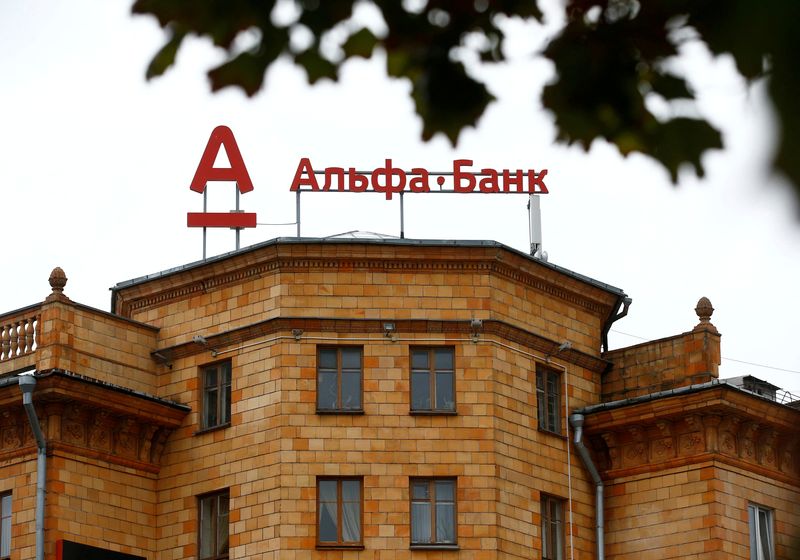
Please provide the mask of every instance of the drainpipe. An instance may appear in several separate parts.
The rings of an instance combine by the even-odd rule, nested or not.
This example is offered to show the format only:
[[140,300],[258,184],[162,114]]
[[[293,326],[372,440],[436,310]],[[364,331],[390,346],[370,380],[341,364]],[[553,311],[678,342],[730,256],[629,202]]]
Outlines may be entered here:
[[35,560],[44,560],[44,521],[46,474],[46,444],[33,403],[32,396],[36,383],[34,375],[18,375],[20,389],[23,394],[23,405],[27,413],[31,428],[37,442],[37,480],[36,491],[35,524],[36,534],[35,538],[36,546]]
[[570,423],[574,429],[574,444],[583,463],[595,484],[596,494],[595,514],[596,522],[597,560],[604,560],[604,485],[597,469],[593,462],[589,453],[582,440],[582,430],[584,423],[584,415],[575,413],[569,417]]

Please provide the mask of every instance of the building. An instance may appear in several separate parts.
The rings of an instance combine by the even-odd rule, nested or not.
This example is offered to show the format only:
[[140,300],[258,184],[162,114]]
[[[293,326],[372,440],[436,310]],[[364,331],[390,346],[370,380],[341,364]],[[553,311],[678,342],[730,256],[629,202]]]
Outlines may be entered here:
[[0,316],[0,491],[2,502],[1,558],[34,559],[39,538],[45,558],[192,559],[594,559],[787,559],[800,557],[800,410],[740,385],[717,380],[721,337],[709,319],[713,310],[705,298],[697,305],[698,325],[683,334],[612,351],[602,348],[610,326],[628,311],[624,291],[491,242],[354,239],[280,239],[116,285],[112,290],[111,313],[84,306],[65,296],[66,276],[57,268],[50,277],[52,293],[42,302]]

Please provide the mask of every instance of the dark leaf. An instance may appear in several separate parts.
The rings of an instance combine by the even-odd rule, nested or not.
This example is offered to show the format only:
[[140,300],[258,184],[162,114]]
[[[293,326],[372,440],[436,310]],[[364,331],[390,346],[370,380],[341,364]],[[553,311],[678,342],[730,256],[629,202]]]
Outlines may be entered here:
[[177,52],[185,36],[185,32],[173,30],[171,38],[156,54],[151,61],[146,71],[146,79],[149,80],[155,77],[160,76],[171,66],[174,64]]
[[343,49],[347,58],[355,56],[366,58],[370,58],[377,41],[377,39],[369,29],[363,28],[357,32],[351,34],[343,45]]
[[249,97],[255,95],[261,87],[268,61],[265,57],[260,57],[250,52],[240,54],[231,60],[209,71],[208,75],[211,81],[213,92],[228,86],[237,86],[243,89]]
[[651,77],[650,84],[654,92],[669,100],[684,98],[693,98],[692,94],[689,90],[685,80],[673,75],[665,73],[658,73],[654,72]]
[[651,154],[664,165],[670,174],[673,182],[677,182],[679,167],[686,162],[693,166],[700,177],[704,176],[704,171],[701,161],[702,154],[709,149],[722,149],[722,144],[720,132],[705,121],[686,118],[676,118],[659,125],[657,132],[653,135]]
[[489,104],[494,98],[488,91],[484,85],[467,75],[462,63],[443,58],[425,66],[423,72],[412,83],[412,94],[417,112],[423,120],[423,139],[428,140],[439,132],[443,132],[455,147],[461,130],[467,126],[474,126]]
[[323,78],[328,78],[336,82],[338,75],[338,67],[334,64],[320,55],[316,47],[313,47],[294,56],[294,61],[305,69],[309,83],[312,84]]

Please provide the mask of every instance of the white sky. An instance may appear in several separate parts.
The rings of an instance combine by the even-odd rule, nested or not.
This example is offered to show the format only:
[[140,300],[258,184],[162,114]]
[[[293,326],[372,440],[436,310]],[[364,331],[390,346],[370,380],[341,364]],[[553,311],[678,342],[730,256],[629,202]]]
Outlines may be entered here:
[[[382,56],[345,65],[339,83],[307,87],[303,73],[284,61],[268,72],[265,90],[251,100],[233,89],[211,96],[204,72],[221,56],[208,42],[193,40],[179,55],[177,67],[161,78],[146,84],[144,70],[165,37],[153,18],[129,16],[130,2],[24,0],[0,3],[0,271],[0,314],[40,301],[49,293],[47,278],[53,266],[62,266],[69,279],[65,292],[72,300],[107,310],[111,285],[201,258],[201,230],[186,228],[186,212],[202,210],[202,197],[187,188],[212,129],[222,123],[232,128],[256,188],[241,198],[241,208],[258,214],[258,222],[293,222],[295,198],[289,187],[300,157],[310,157],[315,168],[334,166],[374,169],[391,157],[397,166],[449,170],[453,159],[472,158],[479,167],[549,169],[546,183],[551,192],[542,201],[544,245],[552,262],[624,289],[634,300],[628,316],[613,326],[611,348],[641,342],[616,330],[650,340],[690,330],[698,321],[693,309],[700,296],[709,296],[716,310],[712,320],[722,334],[722,377],[752,374],[800,395],[800,351],[796,340],[800,303],[797,291],[800,262],[800,223],[787,187],[768,173],[773,127],[761,84],[747,88],[728,59],[712,60],[700,46],[689,47],[688,76],[700,93],[699,112],[723,130],[728,149],[705,156],[706,178],[700,181],[687,169],[676,189],[664,170],[639,155],[623,159],[614,148],[596,142],[590,153],[555,145],[552,118],[540,109],[538,91],[553,76],[550,64],[531,55],[554,29],[509,22],[508,64],[472,70],[488,78],[491,91],[499,99],[454,150],[443,137],[423,144],[406,83],[386,79]],[[414,196],[406,197],[405,231],[408,238],[493,239],[527,253],[529,242],[525,196]],[[303,195],[303,236],[324,236],[356,229],[399,235],[399,204],[380,195],[326,195]],[[295,226],[262,226],[242,233],[242,246],[295,233]],[[232,189],[210,185],[209,211],[226,211],[234,207]],[[233,249],[233,232],[213,229],[209,234],[209,256]],[[748,361],[794,372],[743,364],[732,360]]]

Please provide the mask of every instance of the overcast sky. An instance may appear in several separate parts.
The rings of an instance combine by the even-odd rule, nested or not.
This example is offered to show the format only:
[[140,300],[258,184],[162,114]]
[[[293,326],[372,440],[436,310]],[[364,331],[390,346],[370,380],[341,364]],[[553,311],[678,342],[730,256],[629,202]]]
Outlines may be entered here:
[[[284,60],[268,72],[265,90],[251,100],[236,90],[211,95],[204,72],[222,56],[206,42],[194,39],[181,51],[176,69],[148,84],[143,78],[148,61],[165,39],[153,18],[129,16],[130,2],[24,0],[0,4],[0,260],[0,313],[41,301],[49,292],[47,278],[52,268],[61,265],[70,280],[64,292],[75,301],[109,310],[109,288],[118,282],[198,260],[202,256],[201,231],[186,228],[186,212],[202,210],[202,197],[188,188],[212,128],[223,123],[233,130],[256,189],[241,197],[241,209],[258,213],[258,223],[294,222],[295,199],[289,188],[300,157],[309,157],[316,169],[332,166],[374,169],[390,157],[398,167],[450,170],[454,159],[473,159],[479,167],[547,169],[548,194],[542,200],[544,246],[551,262],[621,288],[634,299],[628,316],[613,326],[612,348],[689,331],[698,321],[693,309],[699,297],[708,296],[716,309],[712,321],[722,334],[722,377],[752,374],[800,395],[799,297],[800,221],[786,186],[768,173],[774,123],[760,83],[747,88],[727,58],[713,60],[700,45],[689,45],[682,65],[701,98],[696,110],[723,130],[727,150],[705,156],[706,178],[699,180],[687,169],[676,188],[665,171],[642,156],[621,157],[613,147],[597,142],[589,153],[555,144],[552,119],[541,109],[537,94],[553,74],[550,64],[533,56],[555,27],[509,21],[508,64],[474,68],[498,98],[475,128],[464,133],[456,150],[442,137],[423,144],[406,83],[386,78],[383,57],[345,64],[339,82],[307,87],[303,74]],[[527,253],[529,245],[526,196],[415,196],[406,197],[405,228],[408,238],[493,239]],[[399,235],[399,204],[380,195],[303,195],[302,235],[325,236],[355,229]],[[262,226],[242,233],[242,246],[295,233],[295,226]],[[233,209],[232,188],[209,188],[209,212]],[[209,256],[234,249],[233,234],[226,229],[209,233]]]

